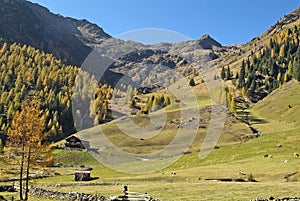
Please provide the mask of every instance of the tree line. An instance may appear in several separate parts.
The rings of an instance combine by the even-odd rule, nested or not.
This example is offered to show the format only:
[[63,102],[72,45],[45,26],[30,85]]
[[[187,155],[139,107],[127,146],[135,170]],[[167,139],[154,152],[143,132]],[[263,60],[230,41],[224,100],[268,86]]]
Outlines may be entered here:
[[[60,60],[56,58],[51,54],[47,54],[30,46],[16,44],[16,43],[10,45],[6,43],[1,43],[0,47],[0,127],[1,131],[0,135],[6,135],[9,129],[12,125],[12,121],[17,112],[21,111],[21,106],[23,102],[28,95],[35,95],[41,102],[41,107],[42,113],[41,118],[44,122],[43,127],[43,132],[51,132],[46,140],[53,141],[60,140],[76,131],[73,120],[72,109],[73,87],[75,83],[75,78],[81,70],[78,67],[66,65]],[[93,110],[96,115],[97,120],[105,119],[107,115],[107,110],[106,101],[110,96],[112,90],[111,86],[94,83],[95,91],[95,99],[91,104],[96,105]],[[86,80],[92,80],[91,75],[82,73]],[[84,96],[84,94],[74,94],[78,97],[79,95]]]
[[[246,95],[254,102],[264,98],[266,96],[271,92],[279,87],[283,84],[293,79],[300,81],[300,47],[299,43],[300,39],[300,25],[296,25],[285,29],[271,37],[261,49],[255,53],[252,50],[252,54],[246,59],[242,61],[240,71],[235,76],[236,81],[237,79],[236,87]],[[231,79],[233,76],[230,71],[229,65],[227,68],[223,67],[221,71],[221,77],[225,80]]]
[[150,114],[148,113],[153,112],[165,107],[171,104],[171,100],[169,96],[160,95],[162,96],[157,95],[153,95],[150,97],[148,97],[146,103],[142,106],[141,111],[141,112],[145,114]]

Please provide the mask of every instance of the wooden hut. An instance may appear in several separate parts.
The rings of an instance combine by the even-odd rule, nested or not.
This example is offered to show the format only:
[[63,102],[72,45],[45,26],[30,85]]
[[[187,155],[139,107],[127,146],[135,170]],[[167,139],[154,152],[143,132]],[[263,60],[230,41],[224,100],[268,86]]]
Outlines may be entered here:
[[77,136],[73,135],[65,139],[66,140],[65,145],[65,149],[78,149],[76,150],[89,149],[90,147],[90,145],[88,140],[80,136]]
[[91,171],[85,170],[77,170],[79,171],[75,171],[75,176],[74,180],[77,181],[90,181],[91,179]]

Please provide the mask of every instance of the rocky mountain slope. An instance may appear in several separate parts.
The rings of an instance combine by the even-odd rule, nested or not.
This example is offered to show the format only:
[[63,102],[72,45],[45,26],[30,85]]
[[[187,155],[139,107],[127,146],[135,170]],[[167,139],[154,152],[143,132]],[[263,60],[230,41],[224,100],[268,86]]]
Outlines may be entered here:
[[[37,4],[35,4],[25,0],[6,0],[0,2],[0,21],[1,25],[0,32],[0,38],[5,41],[11,43],[15,42],[32,46],[48,53],[51,53],[66,63],[80,66],[89,53],[97,46],[111,37],[106,33],[100,27],[85,20],[78,20],[51,13],[48,9]],[[209,54],[212,59],[216,59],[223,53],[228,51],[228,47],[224,47],[208,35],[205,35],[198,40],[192,41],[188,41],[176,44],[166,43],[162,43],[155,45],[145,45],[131,41],[131,45],[138,49],[148,49],[165,51],[171,54],[181,54],[190,58],[192,56],[197,55],[196,59],[201,54]],[[199,49],[201,53],[196,53]],[[118,48],[117,44],[115,48]]]
[[127,76],[125,84],[134,83],[140,86],[143,85],[157,85],[162,86],[174,77],[172,74],[177,73],[184,77],[190,76],[192,72],[199,72],[200,68],[206,67],[211,65],[212,61],[218,58],[227,52],[238,48],[235,46],[223,46],[208,35],[205,35],[197,40],[193,40],[176,43],[167,43],[165,42],[153,45],[146,45],[132,41],[125,41],[114,38],[108,39],[96,46],[96,49],[89,57],[82,67],[100,80],[100,78],[104,73],[104,78],[101,79],[113,86],[122,78]]
[[29,45],[46,52],[51,53],[66,63],[80,66],[83,61],[92,50],[93,47],[102,41],[111,37],[103,31],[100,27],[85,20],[78,20],[64,17],[60,15],[51,13],[48,9],[37,4],[35,4],[25,0],[5,0],[0,2],[0,21],[1,25],[0,32],[0,38],[5,41],[11,43],[19,43]]

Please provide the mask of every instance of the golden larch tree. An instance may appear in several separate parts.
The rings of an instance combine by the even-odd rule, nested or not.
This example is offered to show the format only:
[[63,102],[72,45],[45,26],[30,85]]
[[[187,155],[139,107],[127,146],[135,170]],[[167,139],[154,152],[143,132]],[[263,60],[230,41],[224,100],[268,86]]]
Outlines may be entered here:
[[[28,200],[29,184],[30,169],[40,167],[47,165],[52,162],[51,150],[49,146],[42,142],[48,136],[43,132],[44,128],[44,120],[42,117],[43,115],[40,108],[41,106],[40,102],[36,99],[32,99],[30,100],[25,100],[22,104],[21,111],[14,115],[10,129],[8,131],[8,141],[5,147],[5,152],[10,162],[15,165],[19,167],[20,198],[20,200]],[[24,185],[24,180],[25,182],[25,188]]]

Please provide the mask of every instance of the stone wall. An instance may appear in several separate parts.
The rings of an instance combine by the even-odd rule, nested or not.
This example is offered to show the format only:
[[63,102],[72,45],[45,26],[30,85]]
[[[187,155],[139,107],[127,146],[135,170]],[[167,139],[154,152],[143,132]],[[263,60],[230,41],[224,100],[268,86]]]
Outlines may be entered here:
[[0,185],[0,192],[16,192],[16,190],[14,186],[12,185]]
[[30,190],[30,194],[34,195],[34,196],[50,198],[51,199],[63,200],[70,201],[107,201],[110,199],[103,197],[105,196],[98,195],[86,194],[82,193],[72,192],[66,193],[48,190],[47,190],[40,188],[31,187]]
[[292,198],[293,197],[279,198],[275,198],[271,196],[269,199],[257,198],[254,200],[249,200],[252,201],[300,201],[300,197],[296,197]]

